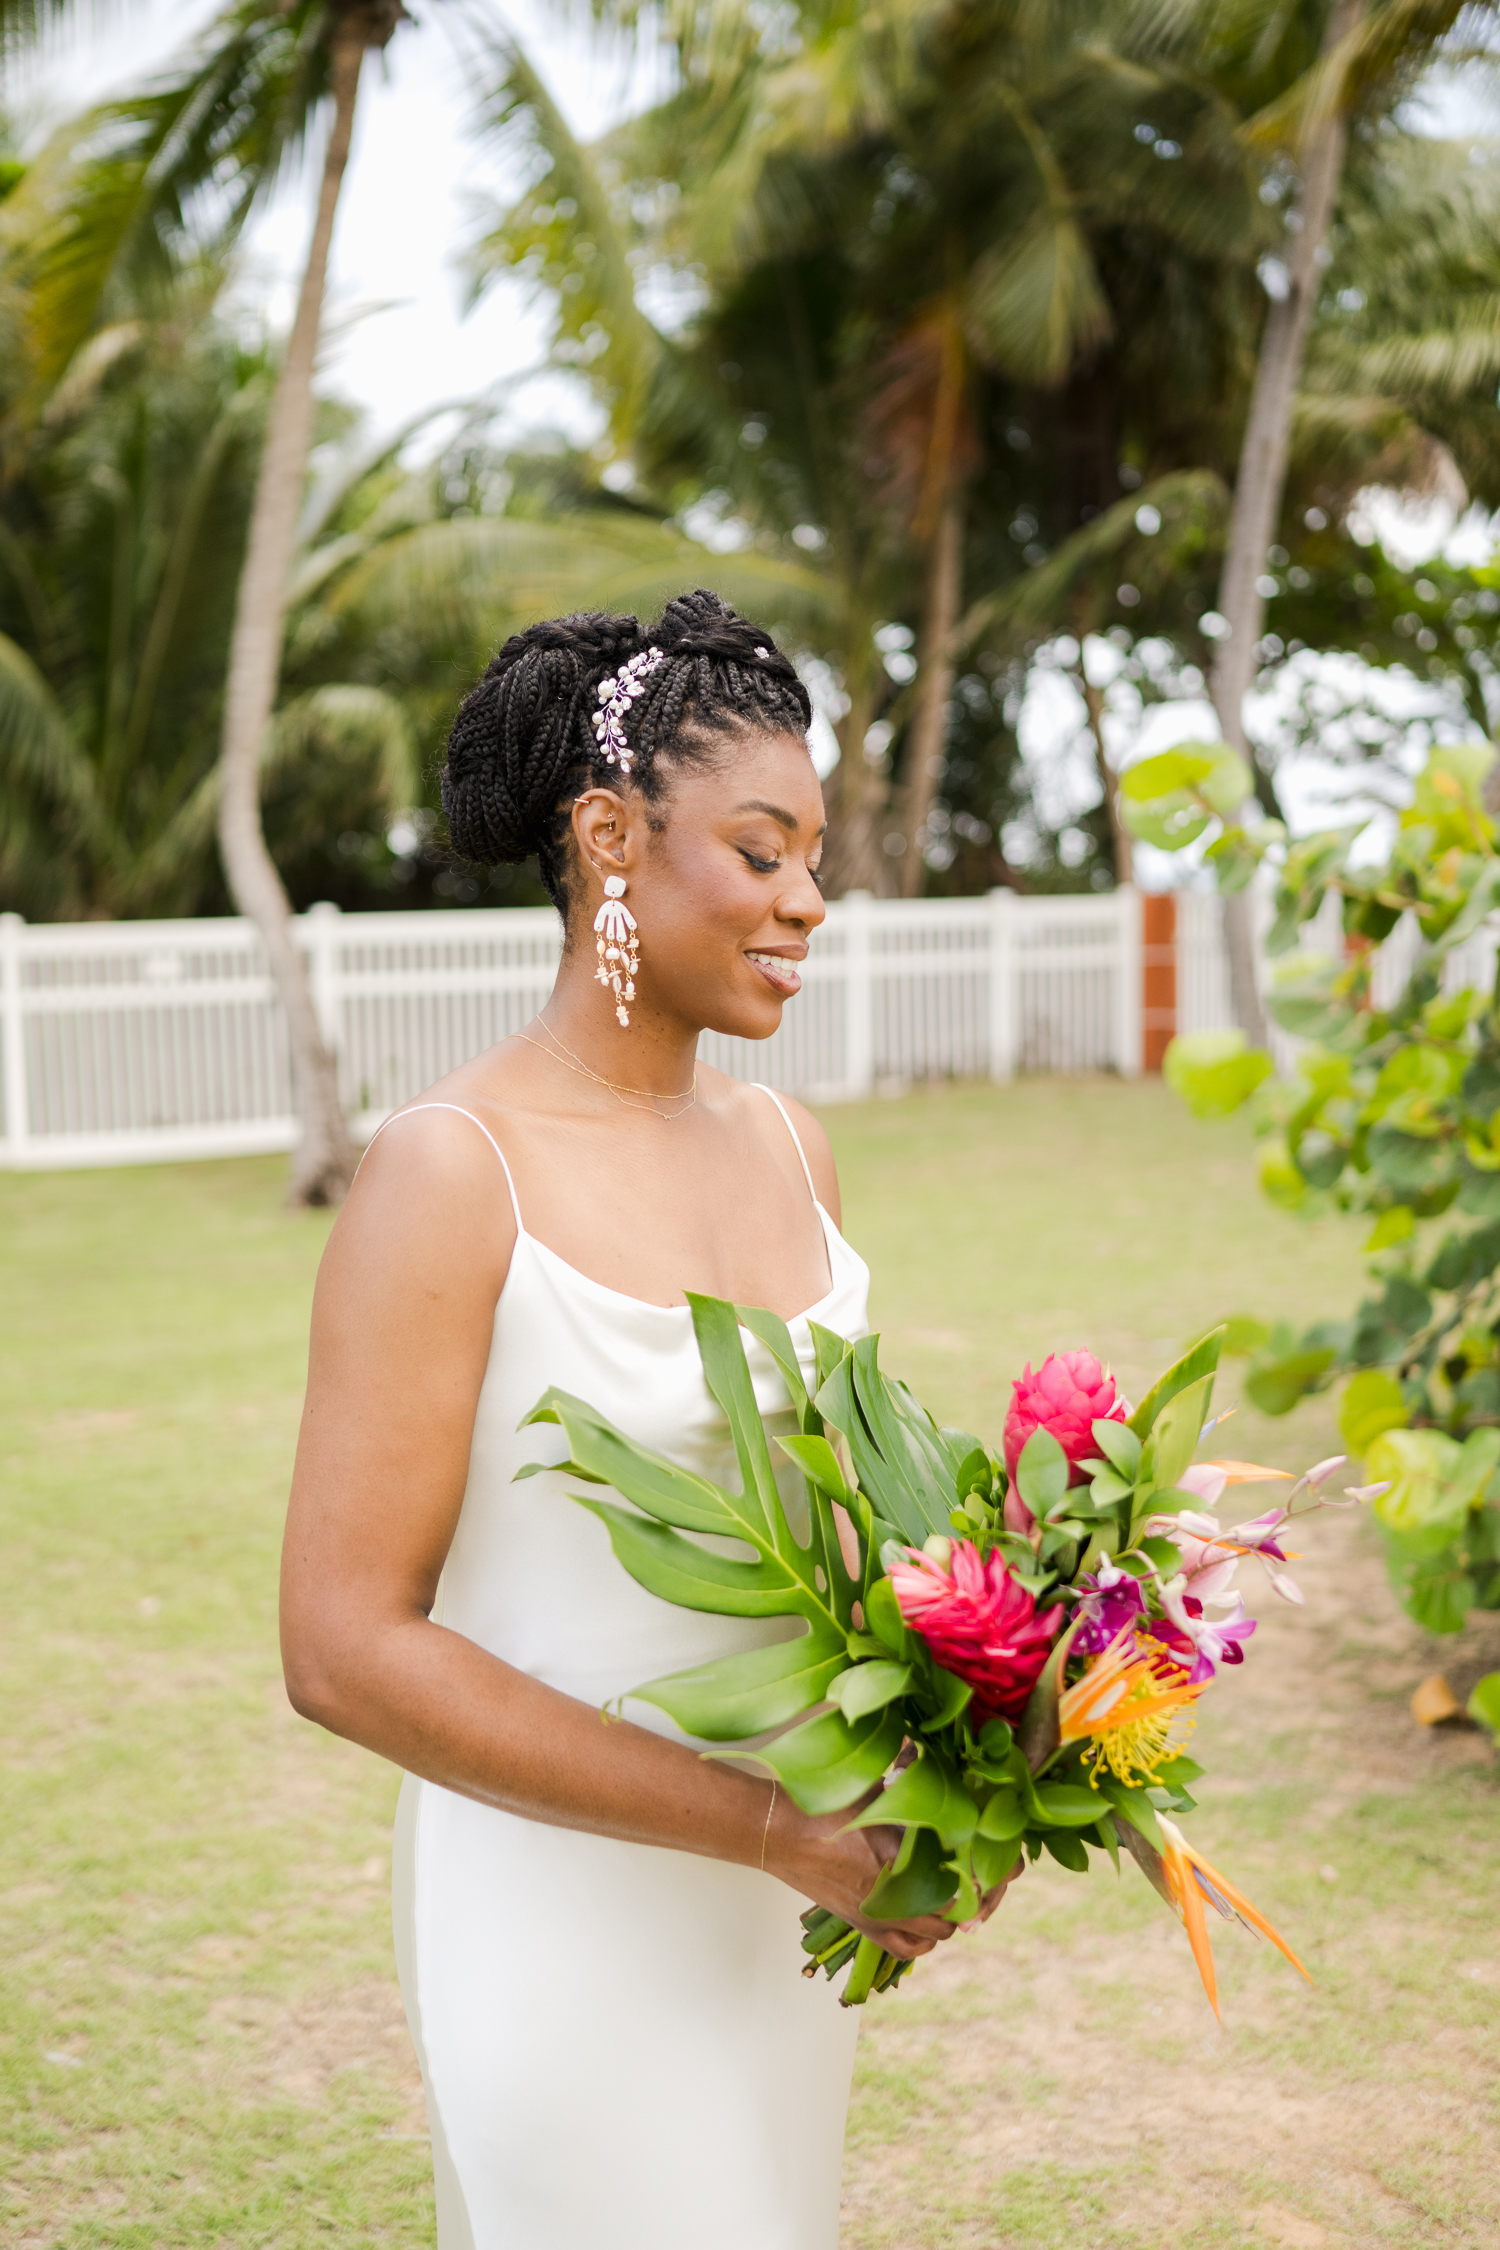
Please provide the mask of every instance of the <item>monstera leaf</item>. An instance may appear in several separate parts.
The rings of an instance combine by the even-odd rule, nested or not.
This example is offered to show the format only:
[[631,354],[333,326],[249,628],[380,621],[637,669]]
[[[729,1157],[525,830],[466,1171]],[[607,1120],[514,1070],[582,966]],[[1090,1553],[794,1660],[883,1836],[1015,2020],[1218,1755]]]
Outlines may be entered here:
[[[715,1614],[796,1619],[794,1636],[640,1685],[631,1694],[664,1710],[688,1733],[713,1743],[745,1742],[788,1727],[752,1752],[808,1813],[839,1809],[878,1781],[901,1748],[904,1728],[891,1707],[913,1684],[913,1662],[937,1716],[965,1692],[912,1649],[896,1663],[880,1639],[883,1541],[919,1545],[935,1533],[947,1534],[964,1477],[987,1458],[970,1433],[939,1429],[905,1386],[881,1373],[875,1337],[852,1345],[814,1324],[815,1390],[810,1392],[785,1322],[766,1311],[690,1294],[695,1333],[709,1390],[726,1416],[736,1455],[740,1488],[734,1492],[641,1446],[585,1402],[557,1388],[546,1393],[527,1421],[560,1425],[570,1450],[558,1473],[592,1487],[610,1486],[623,1503],[586,1490],[572,1495],[605,1525],[617,1559],[644,1588],[674,1604]],[[804,1481],[806,1537],[794,1533],[778,1490],[772,1450],[758,1409],[741,1336],[748,1329],[768,1350],[780,1370],[800,1428],[775,1443]],[[899,1651],[907,1639],[897,1616],[885,1624]],[[845,1441],[845,1459],[831,1441],[830,1430]]]
[[[694,1294],[688,1297],[708,1388],[727,1418],[741,1483],[734,1492],[638,1444],[585,1402],[557,1388],[547,1392],[527,1421],[560,1425],[570,1448],[559,1473],[589,1486],[610,1486],[629,1507],[587,1490],[572,1496],[604,1523],[618,1560],[643,1587],[674,1604],[715,1614],[798,1619],[795,1637],[723,1657],[632,1689],[701,1740],[745,1742],[834,1703],[753,1752],[807,1812],[839,1809],[878,1781],[902,1745],[902,1726],[888,1708],[897,1693],[887,1676],[901,1669],[872,1655],[860,1604],[879,1575],[880,1538],[922,1539],[947,1527],[959,1468],[976,1443],[962,1433],[940,1432],[904,1387],[880,1374],[875,1338],[854,1345],[815,1326],[816,1394],[810,1394],[786,1324],[769,1312]],[[793,1532],[778,1489],[772,1452],[755,1398],[741,1331],[752,1332],[776,1360],[800,1426],[777,1444],[803,1478],[808,1513],[805,1539]],[[849,1483],[828,1426],[845,1436],[857,1481]],[[843,1510],[857,1565],[849,1567],[835,1509]],[[746,1559],[721,1551],[720,1540],[739,1542]]]

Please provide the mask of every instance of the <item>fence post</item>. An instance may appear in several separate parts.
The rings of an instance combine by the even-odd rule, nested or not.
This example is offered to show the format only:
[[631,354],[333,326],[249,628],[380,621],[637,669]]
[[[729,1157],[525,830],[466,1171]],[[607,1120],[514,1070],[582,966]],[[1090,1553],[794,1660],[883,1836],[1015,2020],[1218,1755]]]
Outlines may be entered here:
[[1116,1021],[1116,1066],[1122,1077],[1133,1078],[1141,1074],[1143,1058],[1143,967],[1142,898],[1133,884],[1119,886],[1115,894],[1118,904],[1118,975]]
[[869,890],[855,889],[844,895],[841,914],[845,933],[844,970],[845,994],[845,1075],[849,1099],[864,1099],[874,1090],[875,1070],[873,941],[874,901]]
[[1178,989],[1177,968],[1177,893],[1170,892],[1142,896],[1143,936],[1143,1068],[1149,1073],[1161,1073],[1165,1052],[1177,1030]]
[[21,941],[25,925],[19,915],[8,912],[0,915],[0,1055],[3,1059],[3,1124],[6,1160],[13,1166],[23,1161],[29,1136],[29,1103],[26,1072]]
[[332,902],[322,901],[310,906],[302,920],[310,961],[310,986],[323,1040],[330,1053],[337,1053],[340,1043],[340,986],[338,953],[340,938],[341,909]]
[[1019,960],[1015,939],[1016,894],[1006,886],[998,886],[988,893],[989,920],[988,1057],[990,1079],[1007,1084],[1015,1075],[1018,1056],[1018,1016]]

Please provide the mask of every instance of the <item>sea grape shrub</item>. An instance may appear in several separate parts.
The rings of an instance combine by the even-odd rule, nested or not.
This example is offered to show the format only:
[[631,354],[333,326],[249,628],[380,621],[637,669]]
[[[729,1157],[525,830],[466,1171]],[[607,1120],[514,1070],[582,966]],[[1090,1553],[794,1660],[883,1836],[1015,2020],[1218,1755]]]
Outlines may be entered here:
[[[1355,864],[1358,824],[1293,841],[1230,830],[1217,863],[1240,881],[1248,859],[1276,861],[1270,1014],[1304,1042],[1291,1080],[1273,1081],[1271,1060],[1235,1033],[1177,1039],[1167,1053],[1166,1077],[1200,1116],[1224,1115],[1253,1096],[1262,1140],[1260,1182],[1274,1203],[1307,1215],[1334,1209],[1364,1217],[1370,1290],[1349,1320],[1306,1327],[1235,1320],[1225,1348],[1249,1353],[1248,1396],[1266,1413],[1285,1414],[1304,1396],[1343,1382],[1342,1433],[1371,1480],[1390,1483],[1376,1504],[1393,1584],[1412,1617],[1432,1632],[1458,1631],[1471,1608],[1500,1608],[1500,1020],[1492,920],[1500,909],[1500,850],[1484,787],[1496,753],[1473,743],[1431,753],[1387,858]],[[1376,1002],[1377,949],[1409,915],[1420,944],[1401,990]],[[1311,944],[1308,929],[1331,895],[1338,903],[1338,949]]]

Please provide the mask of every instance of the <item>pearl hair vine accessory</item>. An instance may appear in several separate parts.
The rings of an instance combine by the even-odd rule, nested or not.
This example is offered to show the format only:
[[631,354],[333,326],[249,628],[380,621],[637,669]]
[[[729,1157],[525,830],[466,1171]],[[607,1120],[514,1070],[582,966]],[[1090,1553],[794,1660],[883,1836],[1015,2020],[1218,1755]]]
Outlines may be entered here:
[[617,764],[624,777],[630,772],[632,754],[624,729],[624,723],[633,702],[643,691],[646,677],[664,662],[664,652],[658,647],[653,646],[640,652],[598,685],[597,694],[601,709],[593,715],[593,728],[606,762]]
[[635,977],[640,970],[636,919],[622,901],[627,886],[624,877],[609,876],[604,883],[605,897],[594,923],[597,959],[596,980],[614,993],[616,1017],[622,1028],[628,1028],[630,1021],[626,1003],[635,1000]]

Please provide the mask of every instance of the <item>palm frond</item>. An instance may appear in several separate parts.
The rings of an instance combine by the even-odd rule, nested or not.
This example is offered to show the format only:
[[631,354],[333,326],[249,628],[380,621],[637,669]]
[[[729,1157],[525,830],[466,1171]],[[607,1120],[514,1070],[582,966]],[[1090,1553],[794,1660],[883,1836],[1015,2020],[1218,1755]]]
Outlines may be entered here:
[[479,54],[486,81],[477,123],[493,142],[527,158],[535,180],[510,208],[492,213],[467,253],[477,294],[494,272],[514,269],[555,293],[558,339],[553,356],[588,368],[595,387],[608,390],[617,429],[628,432],[665,341],[636,303],[631,238],[592,154],[574,137],[540,74],[514,38],[490,30],[480,40]]
[[208,254],[221,259],[302,140],[327,83],[320,0],[239,0],[213,21],[182,63],[143,93],[101,105],[59,130],[0,209],[0,249],[18,262],[29,288],[28,342],[37,397],[44,400],[95,330],[157,301],[176,275]]
[[714,556],[684,536],[645,518],[585,512],[549,523],[501,517],[440,521],[384,542],[345,573],[325,597],[331,612],[370,635],[397,625],[411,632],[431,629],[448,638],[466,631],[476,648],[492,647],[518,624],[586,607],[649,616],[689,585],[710,584],[737,607],[774,614],[808,630],[827,622],[832,591],[822,574],[774,557],[750,553]]
[[310,690],[276,712],[261,767],[262,787],[315,763],[360,768],[372,777],[380,800],[392,813],[421,802],[421,768],[411,719],[399,699],[379,688],[352,684],[329,684]]
[[[1105,511],[1056,548],[1044,563],[971,606],[954,635],[957,646],[966,650],[993,636],[1039,628],[1055,629],[1067,613],[1069,595],[1081,579],[1130,550],[1159,574],[1172,572],[1177,531],[1215,524],[1227,515],[1228,495],[1222,480],[1210,471],[1184,470],[1155,479]],[[1148,503],[1160,514],[1162,529],[1143,538],[1137,528],[1136,517]]]
[[0,797],[13,806],[37,798],[53,808],[68,831],[91,837],[105,825],[93,767],[79,747],[56,696],[32,659],[9,637],[0,632]]
[[1329,117],[1354,111],[1395,75],[1406,88],[1449,37],[1468,8],[1469,0],[1379,0],[1326,55],[1318,57],[1303,74],[1247,121],[1243,129],[1248,145],[1295,151]]

